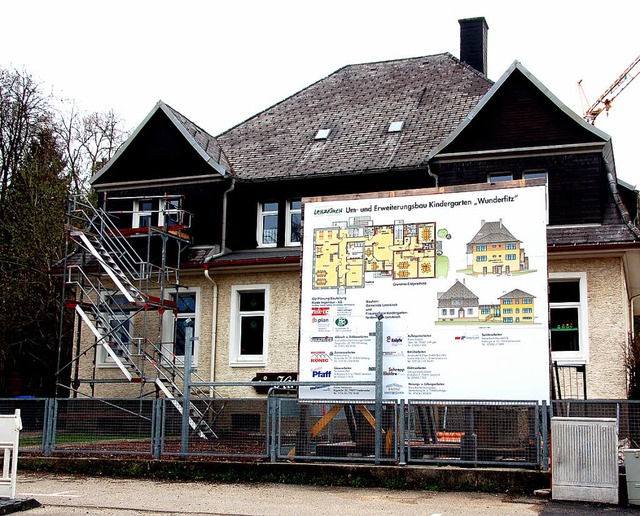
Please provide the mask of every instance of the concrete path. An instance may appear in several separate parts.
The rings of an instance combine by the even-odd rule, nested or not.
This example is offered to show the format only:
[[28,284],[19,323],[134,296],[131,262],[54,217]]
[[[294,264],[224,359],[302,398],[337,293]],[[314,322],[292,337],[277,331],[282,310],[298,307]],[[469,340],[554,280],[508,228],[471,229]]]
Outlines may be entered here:
[[334,516],[363,515],[405,516],[409,515],[434,516],[500,516],[534,516],[539,514],[546,505],[535,498],[510,499],[503,495],[472,493],[441,493],[425,491],[407,491],[380,489],[304,486],[277,484],[226,484],[205,482],[178,482],[66,476],[47,474],[21,473],[18,478],[18,497],[33,497],[44,506],[30,510],[28,516],[53,515],[182,515],[221,515],[248,516],[275,515],[279,516],[330,515]]
[[211,482],[190,482],[74,476],[50,474],[19,473],[17,498],[34,498],[44,506],[29,510],[29,516],[52,515],[101,515],[108,516],[161,515],[294,516],[318,515],[345,516],[406,516],[410,515],[431,516],[545,516],[640,515],[640,509],[636,507],[622,507],[570,502],[547,502],[531,497],[511,497],[503,495],[476,493],[442,492],[272,484],[227,484]]

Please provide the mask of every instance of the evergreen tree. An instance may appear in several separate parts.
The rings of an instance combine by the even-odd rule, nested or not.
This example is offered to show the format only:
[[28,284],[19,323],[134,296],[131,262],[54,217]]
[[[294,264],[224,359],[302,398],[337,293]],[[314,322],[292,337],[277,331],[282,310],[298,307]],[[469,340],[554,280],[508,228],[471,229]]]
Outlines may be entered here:
[[64,239],[64,217],[69,185],[63,174],[65,164],[58,145],[50,129],[44,129],[32,140],[18,169],[14,173],[12,179],[6,190],[0,223],[0,339],[1,344],[0,363],[5,372],[0,392],[5,395],[27,393],[35,395],[52,395],[54,391],[52,368],[57,359],[60,306],[60,279],[49,274],[53,264],[62,258]]

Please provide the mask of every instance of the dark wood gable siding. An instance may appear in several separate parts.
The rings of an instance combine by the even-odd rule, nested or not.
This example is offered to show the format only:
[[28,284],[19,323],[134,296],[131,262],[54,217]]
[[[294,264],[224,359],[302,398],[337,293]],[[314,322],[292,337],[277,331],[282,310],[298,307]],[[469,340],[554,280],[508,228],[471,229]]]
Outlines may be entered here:
[[516,69],[512,74],[488,101],[482,109],[461,133],[443,152],[447,153],[479,151],[582,143],[602,141],[599,137],[577,123],[561,110],[523,74]]
[[[212,245],[219,244],[221,240],[222,212],[222,203],[224,191],[229,187],[229,181],[219,181],[215,182],[176,185],[154,188],[136,188],[108,191],[106,209],[110,212],[124,211],[122,214],[112,213],[112,219],[121,228],[132,228],[132,217],[131,213],[134,201],[130,199],[119,200],[118,197],[136,197],[141,198],[166,195],[183,197],[183,209],[193,215],[190,228],[187,232],[191,238],[191,245]],[[100,193],[100,205],[104,207],[104,194]]]
[[439,186],[446,186],[479,183],[486,183],[488,174],[498,172],[510,172],[514,179],[522,179],[527,171],[547,170],[550,211],[549,222],[553,225],[599,223],[605,222],[603,212],[615,218],[615,206],[603,205],[606,201],[610,204],[610,196],[605,195],[607,186],[604,180],[601,155],[596,153],[528,157],[509,159],[468,161],[453,163],[444,163],[434,168],[439,176]]
[[[237,182],[233,192],[229,197],[228,216],[227,246],[234,250],[256,249],[257,244],[257,213],[258,203],[268,201],[279,203],[279,219],[284,222],[286,201],[305,197],[329,195],[338,195],[433,187],[436,181],[427,173],[426,168],[417,168],[412,170],[393,169],[383,173],[367,174],[347,174],[318,178],[310,178],[278,181],[254,182]],[[284,246],[284,232],[279,231],[278,247]]]
[[217,174],[203,159],[162,111],[158,110],[130,143],[121,156],[114,162],[106,173],[95,181],[94,185],[98,187],[103,184],[133,181],[164,179],[168,178]]

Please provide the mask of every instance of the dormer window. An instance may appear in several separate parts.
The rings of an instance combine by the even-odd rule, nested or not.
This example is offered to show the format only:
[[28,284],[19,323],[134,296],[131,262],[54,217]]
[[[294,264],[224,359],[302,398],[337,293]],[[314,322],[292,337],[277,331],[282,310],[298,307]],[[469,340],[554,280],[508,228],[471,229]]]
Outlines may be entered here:
[[331,129],[320,129],[316,134],[314,139],[317,140],[326,140],[328,137],[331,131]]

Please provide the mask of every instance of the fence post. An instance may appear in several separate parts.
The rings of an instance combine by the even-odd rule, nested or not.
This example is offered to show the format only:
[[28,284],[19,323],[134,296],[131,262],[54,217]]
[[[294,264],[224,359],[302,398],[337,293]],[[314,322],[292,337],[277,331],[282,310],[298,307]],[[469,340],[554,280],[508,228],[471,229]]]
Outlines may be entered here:
[[267,423],[266,428],[268,433],[267,436],[267,441],[269,444],[269,452],[270,462],[276,462],[276,449],[277,445],[276,441],[277,437],[277,429],[276,431],[277,423],[276,419],[277,417],[277,407],[278,399],[270,394],[274,393],[272,387],[267,398]]
[[51,406],[53,399],[47,398],[45,401],[43,415],[42,443],[42,449],[45,455],[46,456],[50,456],[50,439],[51,417]]
[[152,453],[154,459],[159,459],[161,450],[161,439],[163,423],[162,416],[162,399],[158,398],[153,400],[152,411]]
[[406,465],[405,450],[405,442],[408,440],[405,435],[406,430],[405,425],[405,400],[401,399],[399,402],[399,425],[398,432],[399,456],[399,465]]
[[382,425],[383,421],[382,412],[382,405],[383,353],[383,324],[382,320],[383,316],[381,313],[377,315],[376,328],[376,364],[375,387],[375,464],[378,465],[381,461],[383,436],[382,431]]
[[181,440],[180,458],[184,460],[188,458],[188,449],[189,429],[191,410],[190,392],[191,388],[191,370],[192,360],[193,338],[193,328],[188,325],[185,328],[185,345],[183,367],[184,382],[183,389],[183,406],[182,417]]
[[550,446],[549,433],[548,422],[551,406],[548,407],[546,400],[542,400],[541,420],[542,426],[541,425],[542,441],[542,467],[544,471],[549,471],[549,458]]

